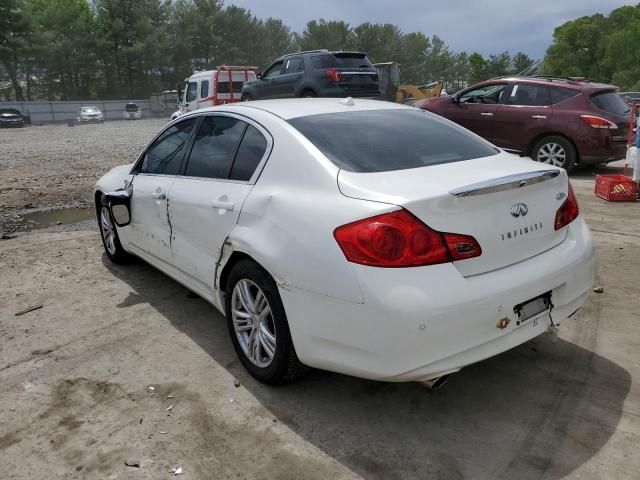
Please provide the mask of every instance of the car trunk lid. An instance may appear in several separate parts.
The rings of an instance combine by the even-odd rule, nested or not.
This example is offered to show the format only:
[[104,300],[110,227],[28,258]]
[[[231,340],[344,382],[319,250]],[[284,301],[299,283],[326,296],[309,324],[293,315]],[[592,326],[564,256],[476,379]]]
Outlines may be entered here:
[[556,212],[568,195],[568,179],[565,171],[503,153],[496,156],[413,169],[373,173],[358,173],[341,170],[338,176],[339,189],[345,196],[393,204],[403,207],[431,228],[443,232],[457,233],[474,236],[483,251],[480,257],[453,262],[463,276],[470,276],[498,269],[528,259],[560,244],[566,237],[566,228],[556,231],[554,225]]

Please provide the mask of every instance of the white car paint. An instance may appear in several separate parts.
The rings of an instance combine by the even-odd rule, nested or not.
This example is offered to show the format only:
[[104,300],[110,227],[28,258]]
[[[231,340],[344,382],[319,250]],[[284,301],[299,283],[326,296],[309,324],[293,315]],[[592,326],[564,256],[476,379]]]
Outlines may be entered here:
[[[556,178],[526,189],[465,198],[451,196],[451,189],[507,175],[542,170],[540,164],[505,153],[478,159],[407,170],[378,173],[355,173],[341,170],[285,120],[301,116],[350,111],[410,109],[393,103],[359,100],[351,103],[332,99],[290,99],[244,103],[199,110],[195,115],[219,114],[239,116],[258,126],[272,141],[267,154],[249,182],[236,182],[174,176],[130,175],[131,166],[117,167],[99,180],[95,192],[114,191],[133,179],[132,225],[117,229],[124,249],[139,256],[198,293],[224,313],[224,293],[220,289],[220,275],[233,251],[246,253],[270,273],[278,285],[298,357],[305,365],[371,379],[391,381],[422,381],[439,377],[518,345],[544,332],[552,323],[546,312],[518,327],[514,306],[549,291],[553,294],[552,322],[558,324],[584,304],[593,284],[595,249],[588,229],[581,216],[557,232],[544,230],[535,241],[525,237],[518,247],[500,241],[500,232],[513,228],[507,213],[515,198],[538,205],[546,229],[553,228],[553,215],[567,194],[568,178],[563,169]],[[434,229],[473,234],[482,244],[483,254],[478,258],[421,267],[393,268],[371,267],[348,262],[332,234],[337,227],[360,219],[397,210],[403,206]],[[147,198],[154,193],[165,192],[168,202]],[[498,329],[497,321],[509,319],[506,329]]]

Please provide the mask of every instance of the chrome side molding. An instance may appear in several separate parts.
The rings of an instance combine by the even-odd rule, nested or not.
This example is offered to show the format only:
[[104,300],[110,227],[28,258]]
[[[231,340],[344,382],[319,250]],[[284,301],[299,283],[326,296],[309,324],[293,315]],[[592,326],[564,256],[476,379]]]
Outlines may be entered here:
[[549,180],[556,177],[560,174],[561,170],[543,170],[539,171],[510,175],[468,185],[449,191],[450,194],[460,197],[481,195],[520,188]]

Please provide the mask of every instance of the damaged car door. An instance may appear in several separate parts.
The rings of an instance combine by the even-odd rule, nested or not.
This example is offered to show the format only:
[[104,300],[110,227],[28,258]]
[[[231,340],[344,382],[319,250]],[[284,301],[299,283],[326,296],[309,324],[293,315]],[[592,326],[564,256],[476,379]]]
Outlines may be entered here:
[[193,287],[210,296],[214,286],[215,268],[225,240],[237,222],[243,204],[254,183],[271,144],[270,137],[262,127],[248,123],[243,119],[230,114],[214,114],[204,116],[193,141],[193,145],[183,168],[183,175],[176,178],[169,195],[169,212],[173,237],[172,246],[174,266],[179,269]]
[[131,246],[144,256],[150,256],[152,261],[157,260],[165,264],[171,263],[170,228],[167,206],[168,194],[180,170],[186,147],[198,118],[189,118],[170,126],[156,138],[143,154],[134,168],[130,203],[131,213],[131,222],[127,234],[127,239]]

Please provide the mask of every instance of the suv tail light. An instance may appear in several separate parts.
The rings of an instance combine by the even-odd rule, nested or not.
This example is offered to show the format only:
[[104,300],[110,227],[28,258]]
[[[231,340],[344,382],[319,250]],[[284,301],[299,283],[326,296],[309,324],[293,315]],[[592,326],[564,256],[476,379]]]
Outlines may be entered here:
[[325,73],[332,81],[336,82],[340,82],[342,79],[342,73],[339,71],[331,69],[329,69],[325,71]]
[[568,197],[563,203],[557,211],[555,219],[554,227],[556,231],[569,224],[579,216],[579,206],[572,187],[569,182],[568,189]]
[[378,267],[412,267],[438,264],[480,256],[483,250],[472,236],[439,232],[430,228],[406,210],[396,211],[368,218],[344,225],[335,229],[334,236],[345,256],[349,262]]
[[616,124],[604,118],[598,116],[588,115],[580,115],[580,118],[588,125],[594,128],[601,129],[616,129],[618,128]]

